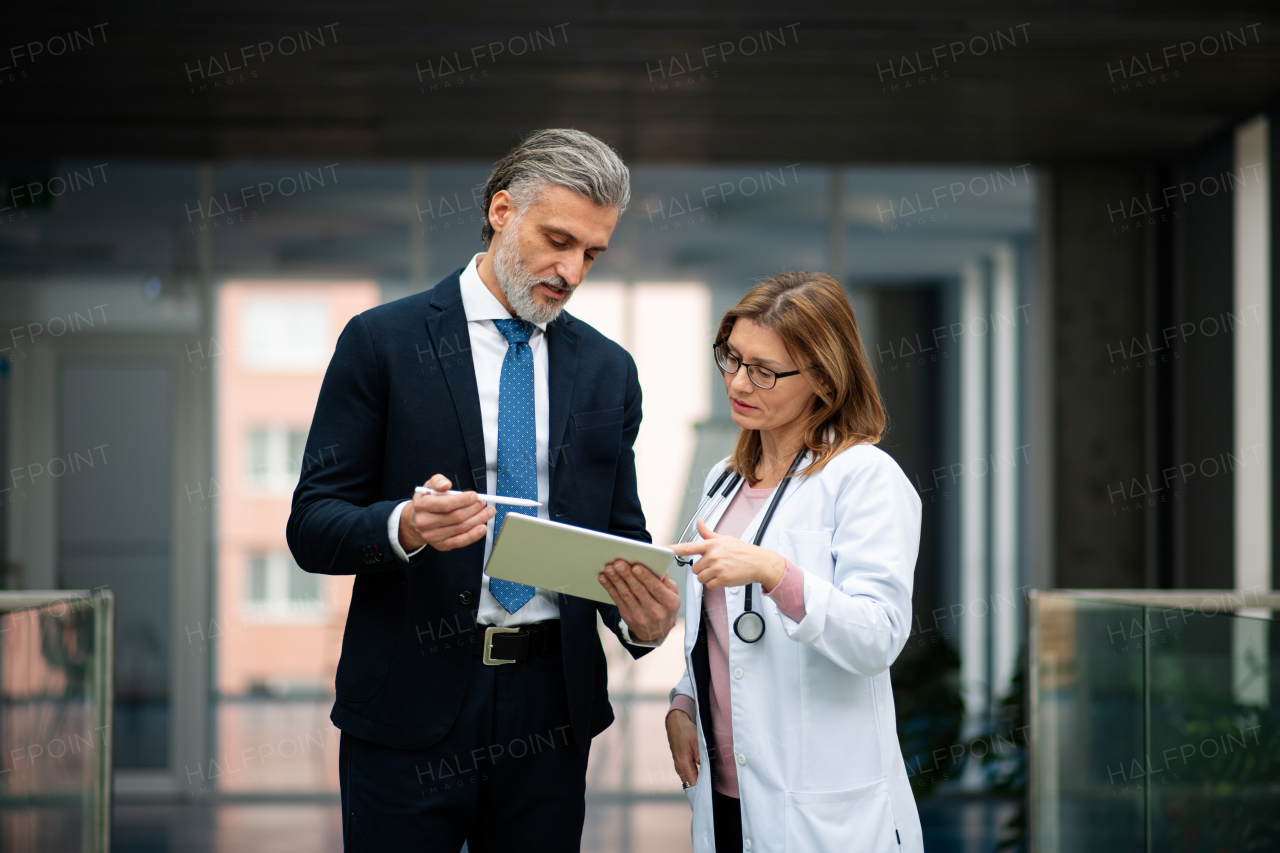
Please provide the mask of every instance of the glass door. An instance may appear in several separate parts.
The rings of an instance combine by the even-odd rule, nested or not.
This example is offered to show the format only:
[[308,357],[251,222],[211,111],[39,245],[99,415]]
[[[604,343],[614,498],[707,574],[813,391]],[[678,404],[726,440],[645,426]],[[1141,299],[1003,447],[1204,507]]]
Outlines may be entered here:
[[47,465],[47,474],[58,479],[58,587],[66,589],[112,588],[118,601],[115,727],[112,737],[116,769],[163,769],[169,767],[171,594],[173,527],[174,368],[170,362],[155,360],[111,361],[76,358],[62,362],[59,373],[59,452]]

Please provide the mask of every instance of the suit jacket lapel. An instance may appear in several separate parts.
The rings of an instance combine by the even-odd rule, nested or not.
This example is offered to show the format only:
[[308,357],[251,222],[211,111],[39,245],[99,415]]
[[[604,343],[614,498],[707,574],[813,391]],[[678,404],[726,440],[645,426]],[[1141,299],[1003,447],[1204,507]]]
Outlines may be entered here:
[[551,492],[555,494],[557,465],[567,458],[563,445],[569,417],[577,366],[578,350],[572,328],[572,318],[562,313],[560,318],[546,327],[548,355],[549,421],[548,456],[551,473]]
[[485,484],[485,460],[482,419],[465,312],[461,298],[458,274],[456,273],[433,288],[431,304],[439,311],[427,317],[426,324],[436,365],[443,373],[456,409],[465,443],[472,480],[471,484],[454,482],[455,488],[483,491]]

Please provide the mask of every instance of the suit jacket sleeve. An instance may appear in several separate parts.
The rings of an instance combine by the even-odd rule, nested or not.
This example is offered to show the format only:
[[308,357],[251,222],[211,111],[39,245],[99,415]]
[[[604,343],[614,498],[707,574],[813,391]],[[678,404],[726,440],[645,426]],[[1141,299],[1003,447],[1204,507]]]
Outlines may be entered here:
[[337,575],[402,569],[404,564],[394,559],[388,538],[387,519],[398,500],[376,500],[381,490],[387,420],[387,386],[365,318],[357,316],[350,320],[341,335],[324,378],[306,445],[306,453],[287,526],[287,541],[297,564],[308,572]]
[[[634,360],[628,355],[626,359],[627,371],[623,423],[608,533],[651,543],[652,538],[645,526],[645,521],[638,496],[634,446],[642,418],[642,396]],[[618,638],[633,657],[638,658],[651,651],[655,647],[633,645],[626,642],[622,633],[619,612],[617,606],[598,603],[597,607],[604,623]]]

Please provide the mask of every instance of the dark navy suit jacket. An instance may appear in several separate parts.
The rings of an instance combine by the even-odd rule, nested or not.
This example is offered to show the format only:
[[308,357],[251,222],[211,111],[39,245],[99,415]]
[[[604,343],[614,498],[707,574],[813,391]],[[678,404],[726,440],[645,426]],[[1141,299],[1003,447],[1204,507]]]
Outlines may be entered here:
[[[391,747],[419,750],[444,737],[458,713],[471,670],[472,643],[484,639],[474,628],[482,575],[483,541],[445,553],[426,547],[406,564],[393,555],[386,528],[390,512],[430,476],[443,472],[457,488],[484,490],[485,468],[481,413],[457,271],[430,290],[364,312],[346,324],[324,378],[287,527],[288,544],[298,564],[309,573],[356,575],[336,678],[336,702],[330,718],[341,731]],[[554,520],[649,542],[637,493],[633,446],[641,420],[641,393],[633,360],[620,346],[564,312],[546,328],[549,362],[550,517]],[[614,720],[607,695],[606,661],[597,630],[596,613],[621,640],[617,607],[560,595],[562,655],[573,734],[580,749]],[[627,645],[637,658],[650,649]]]

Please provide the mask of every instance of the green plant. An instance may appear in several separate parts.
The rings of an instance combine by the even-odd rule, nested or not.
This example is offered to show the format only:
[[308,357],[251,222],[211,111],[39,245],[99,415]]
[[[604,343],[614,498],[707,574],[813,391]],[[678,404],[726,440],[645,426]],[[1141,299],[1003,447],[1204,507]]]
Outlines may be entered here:
[[999,748],[992,747],[981,758],[988,781],[990,793],[1016,802],[1016,810],[1005,823],[996,849],[1013,853],[1023,853],[1028,849],[1027,760],[1029,724],[1027,712],[1025,668],[1026,649],[1025,642],[1019,650],[1015,671],[1008,691],[994,712],[988,741]]
[[958,777],[964,766],[964,757],[954,758],[950,747],[958,742],[965,709],[959,689],[959,656],[947,642],[925,643],[910,643],[891,668],[899,740],[913,792],[918,799],[929,796],[938,784]]

